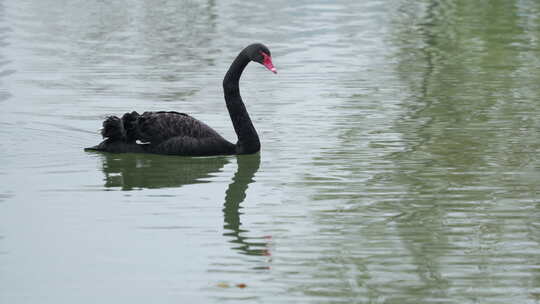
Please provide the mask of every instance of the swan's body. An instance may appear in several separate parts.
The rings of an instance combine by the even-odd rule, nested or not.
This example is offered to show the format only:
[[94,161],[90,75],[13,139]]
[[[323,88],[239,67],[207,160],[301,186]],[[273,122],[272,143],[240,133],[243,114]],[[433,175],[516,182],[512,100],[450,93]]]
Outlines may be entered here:
[[204,123],[186,114],[170,111],[146,112],[141,115],[136,112],[126,113],[120,118],[113,116],[108,117],[103,123],[102,135],[105,140],[98,145],[87,149],[117,153],[147,153],[198,156],[242,154],[256,153],[261,149],[258,135],[247,112],[239,92],[239,79],[244,69],[251,60],[262,64],[274,73],[276,72],[271,60],[270,52],[263,44],[252,44],[240,52],[228,70],[223,81],[224,94],[227,107],[239,141],[235,144],[226,140],[213,129]]

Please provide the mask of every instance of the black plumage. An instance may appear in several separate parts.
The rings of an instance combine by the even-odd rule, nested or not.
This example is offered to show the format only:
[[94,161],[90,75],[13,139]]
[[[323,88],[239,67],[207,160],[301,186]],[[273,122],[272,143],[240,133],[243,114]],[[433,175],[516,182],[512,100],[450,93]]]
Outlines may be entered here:
[[253,125],[240,95],[239,86],[239,79],[244,69],[251,60],[262,64],[272,72],[276,72],[271,61],[270,52],[266,46],[257,43],[250,45],[241,51],[231,65],[224,78],[223,83],[225,101],[236,133],[239,141],[235,144],[228,141],[206,124],[186,114],[172,111],[145,112],[141,115],[135,111],[126,113],[120,118],[111,115],[104,121],[101,133],[104,139],[99,145],[85,149],[90,150],[118,153],[150,153],[176,155],[201,156],[257,153],[260,149],[260,143],[258,135]]

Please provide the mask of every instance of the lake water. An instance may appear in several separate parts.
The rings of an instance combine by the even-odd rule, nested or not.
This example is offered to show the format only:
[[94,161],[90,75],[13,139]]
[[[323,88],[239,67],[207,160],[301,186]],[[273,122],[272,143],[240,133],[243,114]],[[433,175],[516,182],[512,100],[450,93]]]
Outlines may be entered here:
[[[0,0],[0,303],[520,303],[540,303],[540,2],[533,0],[274,1],[265,3],[243,1],[127,0],[112,1]],[[240,84],[243,98],[261,138],[262,150],[259,155],[198,158],[151,155],[89,153],[82,149],[100,142],[99,129],[104,116],[132,111],[171,110],[186,112],[204,121],[232,141],[237,141],[223,99],[221,81],[231,61],[245,45],[261,41],[271,48],[277,76],[254,63],[247,67]]]

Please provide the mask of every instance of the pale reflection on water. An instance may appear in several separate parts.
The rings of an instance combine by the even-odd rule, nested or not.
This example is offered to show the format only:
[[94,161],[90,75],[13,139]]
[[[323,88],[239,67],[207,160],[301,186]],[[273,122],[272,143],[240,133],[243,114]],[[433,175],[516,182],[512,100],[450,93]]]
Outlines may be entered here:
[[[539,260],[540,142],[539,66],[540,4],[529,0],[479,2],[455,0],[383,1],[313,1],[258,3],[234,1],[0,1],[0,158],[0,291],[0,303],[190,302],[197,303],[249,302],[278,303],[537,303],[540,298]],[[242,95],[262,141],[262,153],[250,156],[201,158],[86,153],[81,148],[100,142],[98,129],[104,116],[135,110],[175,110],[189,113],[209,124],[233,142],[236,138],[223,101],[220,81],[237,52],[252,41],[269,45],[279,74],[272,75],[254,63],[247,68],[241,82]]]

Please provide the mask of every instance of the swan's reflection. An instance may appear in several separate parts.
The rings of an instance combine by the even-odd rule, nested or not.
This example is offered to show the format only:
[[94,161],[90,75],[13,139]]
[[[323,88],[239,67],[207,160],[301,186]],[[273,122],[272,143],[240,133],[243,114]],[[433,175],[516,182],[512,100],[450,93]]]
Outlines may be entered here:
[[[102,168],[105,178],[105,188],[120,188],[127,191],[137,189],[176,187],[191,184],[208,182],[204,179],[218,172],[230,161],[230,157],[210,157],[204,158],[176,157],[148,154],[121,154],[99,153],[103,160]],[[224,217],[224,236],[233,238],[229,241],[234,244],[233,249],[240,251],[242,254],[264,256],[270,255],[268,248],[270,237],[263,237],[264,241],[247,241],[254,238],[243,237],[249,230],[241,229],[240,212],[240,205],[246,197],[246,191],[249,185],[254,182],[254,177],[260,166],[260,154],[251,155],[242,155],[236,156],[237,162],[237,170],[225,193],[225,199],[223,211]]]
[[103,162],[102,169],[105,175],[105,187],[110,188],[119,188],[126,190],[153,188],[179,187],[184,185],[207,182],[204,179],[221,170],[230,160],[226,157],[191,158],[185,157],[176,157],[148,154],[122,154],[100,153],[103,158]]
[[[241,236],[249,231],[241,228],[240,214],[240,204],[244,201],[249,184],[254,183],[254,174],[258,171],[260,164],[260,154],[252,155],[241,155],[237,156],[237,162],[238,166],[237,171],[228,187],[225,197],[225,201],[223,210],[224,214],[224,227],[225,231],[224,236],[234,237],[230,242],[234,244],[233,249],[239,250],[242,254],[253,255],[266,256],[270,255],[268,248],[268,242],[260,241],[261,242],[248,241],[249,237]],[[269,236],[264,238],[268,240]]]

